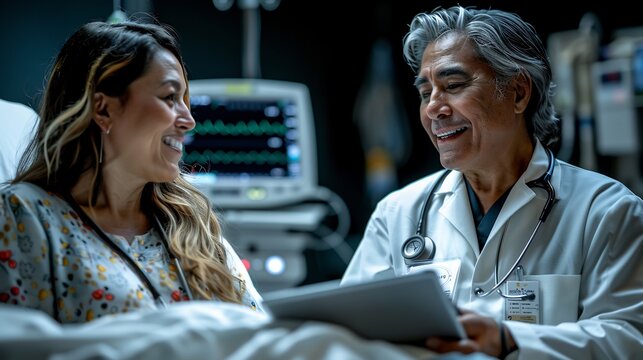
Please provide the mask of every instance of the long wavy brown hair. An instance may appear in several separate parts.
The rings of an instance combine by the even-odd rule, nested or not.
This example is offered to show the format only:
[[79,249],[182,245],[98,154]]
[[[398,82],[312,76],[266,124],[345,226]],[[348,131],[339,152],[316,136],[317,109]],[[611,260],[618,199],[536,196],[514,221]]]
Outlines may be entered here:
[[[30,182],[57,194],[68,194],[83,174],[89,171],[93,174],[89,203],[94,205],[102,184],[100,153],[101,130],[92,119],[93,100],[95,92],[102,92],[110,96],[124,96],[130,84],[144,74],[153,55],[162,49],[171,51],[180,62],[186,79],[187,74],[175,34],[168,26],[156,24],[129,21],[124,23],[113,24],[94,22],[84,25],[66,41],[50,71],[40,110],[40,121],[36,135],[20,162],[17,176],[13,182]],[[242,280],[234,276],[226,265],[226,252],[221,240],[220,224],[206,196],[184,179],[182,174],[171,182],[147,184],[143,192],[143,205],[145,210],[159,217],[167,234],[171,251],[180,259],[186,272],[189,285],[196,297],[204,299],[218,298],[223,301],[240,303],[245,286]],[[185,101],[189,104],[187,91]]]

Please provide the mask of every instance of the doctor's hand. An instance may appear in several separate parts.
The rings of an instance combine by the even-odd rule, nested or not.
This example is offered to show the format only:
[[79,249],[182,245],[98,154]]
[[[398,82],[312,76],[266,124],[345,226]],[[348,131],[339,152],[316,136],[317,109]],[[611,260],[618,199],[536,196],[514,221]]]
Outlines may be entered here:
[[455,340],[438,337],[431,337],[426,340],[425,344],[427,348],[439,353],[445,353],[455,351],[467,354],[472,353],[481,352],[495,357],[506,356],[500,336],[500,331],[505,331],[506,343],[504,344],[506,348],[513,348],[515,344],[509,331],[491,318],[485,317],[471,311],[465,310],[461,310],[461,314],[458,319],[461,323],[467,335],[466,339]]

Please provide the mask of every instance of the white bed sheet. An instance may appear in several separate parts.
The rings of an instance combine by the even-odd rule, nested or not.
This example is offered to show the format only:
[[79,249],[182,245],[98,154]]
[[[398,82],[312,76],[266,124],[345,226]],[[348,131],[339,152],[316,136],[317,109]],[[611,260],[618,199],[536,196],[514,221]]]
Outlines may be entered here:
[[174,304],[165,310],[151,310],[122,314],[108,318],[101,318],[88,323],[76,325],[60,325],[44,313],[10,305],[0,305],[0,359],[6,360],[21,359],[54,359],[63,360],[112,359],[231,359],[235,360],[258,359],[317,359],[321,360],[370,359],[402,360],[429,359],[436,357],[434,353],[419,347],[397,345],[381,341],[371,341],[360,338],[344,328],[330,324],[313,322],[299,323],[273,321],[269,316],[238,305],[205,301]]

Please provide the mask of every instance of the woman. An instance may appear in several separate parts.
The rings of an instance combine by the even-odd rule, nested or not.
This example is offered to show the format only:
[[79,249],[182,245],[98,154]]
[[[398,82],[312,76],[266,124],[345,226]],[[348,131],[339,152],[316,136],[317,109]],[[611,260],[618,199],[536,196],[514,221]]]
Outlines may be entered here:
[[196,125],[189,109],[187,75],[175,36],[164,26],[131,22],[115,24],[93,22],[83,26],[67,40],[52,67],[40,112],[41,120],[35,137],[21,161],[16,179],[0,193],[0,301],[42,310],[61,322],[83,322],[109,314],[131,311],[191,299],[214,300],[242,304],[261,311],[260,298],[239,258],[221,235],[219,223],[206,198],[183,178],[180,166],[184,135]]

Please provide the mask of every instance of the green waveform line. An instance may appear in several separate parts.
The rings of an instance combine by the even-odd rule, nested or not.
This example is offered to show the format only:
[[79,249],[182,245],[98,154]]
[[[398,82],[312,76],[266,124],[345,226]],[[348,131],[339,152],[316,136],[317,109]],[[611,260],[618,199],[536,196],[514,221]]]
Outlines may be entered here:
[[254,120],[251,120],[247,122],[239,122],[235,124],[226,124],[221,120],[216,120],[214,123],[209,119],[202,122],[198,122],[192,131],[199,135],[230,135],[235,136],[242,135],[247,136],[252,135],[256,136],[263,135],[284,135],[288,128],[284,124],[278,123],[271,123],[265,119],[258,122]]
[[255,151],[244,152],[224,151],[220,150],[216,151],[206,150],[202,152],[193,151],[184,155],[183,159],[184,163],[205,165],[209,163],[212,164],[256,164],[263,165],[267,164],[272,165],[287,165],[287,158],[286,154],[279,152],[271,152],[264,150],[259,152]]

